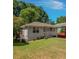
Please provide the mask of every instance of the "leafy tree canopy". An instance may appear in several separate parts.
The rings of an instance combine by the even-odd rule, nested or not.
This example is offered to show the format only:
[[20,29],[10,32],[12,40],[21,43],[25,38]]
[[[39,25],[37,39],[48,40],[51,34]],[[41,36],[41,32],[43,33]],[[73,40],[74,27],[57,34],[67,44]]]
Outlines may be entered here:
[[25,25],[25,23],[21,17],[19,17],[13,16],[13,35],[15,36],[17,31],[21,30],[20,29],[20,25],[21,27],[24,23]]
[[42,22],[48,22],[49,21],[47,13],[40,7],[36,6],[35,5],[31,3],[27,3],[20,1],[18,1],[14,0],[13,7],[13,12],[14,16],[19,16],[23,18],[29,22],[37,21]]
[[62,23],[66,22],[66,16],[60,16],[59,18],[58,16],[56,23]]

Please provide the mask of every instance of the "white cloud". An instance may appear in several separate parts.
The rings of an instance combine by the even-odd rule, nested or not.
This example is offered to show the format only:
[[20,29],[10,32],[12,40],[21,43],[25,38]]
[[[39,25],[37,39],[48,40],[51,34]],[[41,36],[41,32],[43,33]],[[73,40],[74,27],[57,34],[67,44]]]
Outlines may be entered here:
[[55,9],[59,9],[57,10],[61,9],[64,9],[65,7],[64,3],[57,0],[48,0],[50,1],[42,2],[38,2],[41,6],[50,8]]
[[54,9],[63,9],[64,8],[64,4],[62,2],[58,1],[52,1],[51,5],[50,6]]

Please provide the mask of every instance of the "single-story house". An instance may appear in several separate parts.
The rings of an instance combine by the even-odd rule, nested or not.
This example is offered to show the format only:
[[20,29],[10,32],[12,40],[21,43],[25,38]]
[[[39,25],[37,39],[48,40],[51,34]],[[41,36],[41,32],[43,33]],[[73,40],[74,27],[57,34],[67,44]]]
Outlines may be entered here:
[[45,23],[37,22],[31,22],[33,23],[26,24],[22,26],[21,27],[21,31],[22,33],[21,38],[25,40],[26,41],[30,40],[37,39],[44,37],[50,37],[57,36],[57,28],[61,28],[57,26],[59,25],[53,25]]

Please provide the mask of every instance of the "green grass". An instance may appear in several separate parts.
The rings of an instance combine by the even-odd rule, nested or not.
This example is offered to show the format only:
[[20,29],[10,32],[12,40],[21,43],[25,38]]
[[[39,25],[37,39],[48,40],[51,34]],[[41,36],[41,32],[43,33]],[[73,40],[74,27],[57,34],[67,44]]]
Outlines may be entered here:
[[13,59],[66,59],[66,43],[64,39],[58,38],[50,38],[48,39],[44,39],[32,41],[29,42],[29,44],[21,43],[14,43],[13,50]]

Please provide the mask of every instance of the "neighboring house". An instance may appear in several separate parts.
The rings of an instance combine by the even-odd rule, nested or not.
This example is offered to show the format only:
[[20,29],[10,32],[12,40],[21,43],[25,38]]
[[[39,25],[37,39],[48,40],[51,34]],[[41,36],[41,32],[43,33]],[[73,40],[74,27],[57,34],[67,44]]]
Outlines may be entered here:
[[[58,36],[62,37],[66,37],[66,23],[58,23],[60,24],[56,24],[55,26],[57,29],[57,36],[60,37]],[[60,30],[64,30],[64,32],[62,31]]]
[[[45,38],[50,37],[57,36],[57,29],[61,27],[58,27],[58,25],[53,25],[45,23],[37,22],[31,22],[33,23],[26,24],[22,26],[21,27],[22,36],[20,37],[26,41],[34,39],[38,39],[40,38],[47,37]],[[63,26],[62,25],[62,27],[63,27]]]

